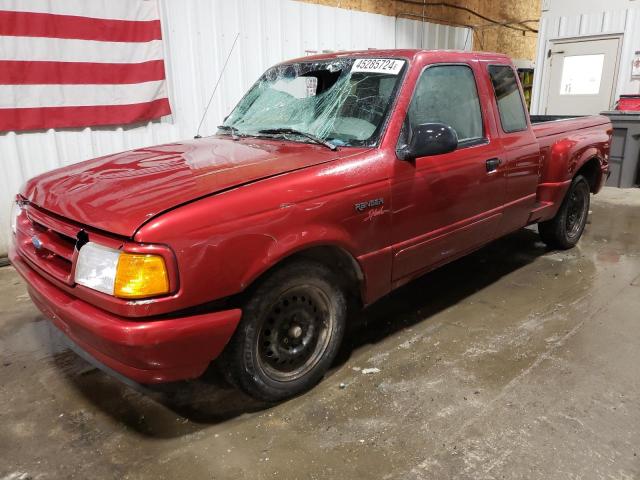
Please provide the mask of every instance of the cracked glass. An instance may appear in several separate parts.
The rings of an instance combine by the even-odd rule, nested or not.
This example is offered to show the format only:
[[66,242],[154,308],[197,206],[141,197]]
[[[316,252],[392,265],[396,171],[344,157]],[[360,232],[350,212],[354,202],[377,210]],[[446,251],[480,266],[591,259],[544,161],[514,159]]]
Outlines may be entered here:
[[373,59],[342,58],[323,61],[313,61],[278,65],[267,70],[242,99],[225,121],[218,133],[230,135],[267,136],[282,137],[292,141],[324,143],[331,147],[352,146],[375,146],[383,129],[405,69],[405,61],[400,59]]

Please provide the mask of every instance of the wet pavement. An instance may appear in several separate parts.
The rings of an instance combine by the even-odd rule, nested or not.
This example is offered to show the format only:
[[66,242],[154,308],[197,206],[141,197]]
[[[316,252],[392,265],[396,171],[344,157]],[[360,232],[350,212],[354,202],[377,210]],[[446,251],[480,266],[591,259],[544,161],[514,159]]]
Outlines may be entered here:
[[11,267],[0,268],[0,480],[81,478],[130,479],[392,478],[407,479],[640,479],[640,189],[623,192],[609,189],[594,199],[589,225],[579,247],[567,252],[547,251],[533,229],[524,229],[403,288],[354,318],[338,363],[322,383],[309,393],[275,406],[260,404],[225,386],[213,372],[204,380],[180,385],[177,390],[141,393],[120,384],[70,352],[29,300],[23,283]]

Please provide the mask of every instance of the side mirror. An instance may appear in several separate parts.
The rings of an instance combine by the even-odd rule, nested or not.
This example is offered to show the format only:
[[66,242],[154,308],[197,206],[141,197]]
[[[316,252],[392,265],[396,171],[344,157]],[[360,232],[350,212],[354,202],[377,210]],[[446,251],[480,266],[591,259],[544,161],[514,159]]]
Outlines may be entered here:
[[426,123],[417,126],[414,130],[408,145],[401,148],[398,152],[399,157],[403,160],[410,160],[421,157],[426,156],[438,155],[451,152],[457,149],[458,145],[458,139],[456,131],[451,127],[447,125],[439,123]]

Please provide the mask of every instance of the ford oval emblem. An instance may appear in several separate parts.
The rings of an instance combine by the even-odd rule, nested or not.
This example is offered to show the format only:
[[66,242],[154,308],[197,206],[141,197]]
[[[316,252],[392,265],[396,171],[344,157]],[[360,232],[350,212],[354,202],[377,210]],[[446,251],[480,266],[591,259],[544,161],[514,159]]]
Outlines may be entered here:
[[43,246],[43,244],[42,242],[37,235],[33,235],[31,239],[31,241],[33,245],[36,250],[40,250]]

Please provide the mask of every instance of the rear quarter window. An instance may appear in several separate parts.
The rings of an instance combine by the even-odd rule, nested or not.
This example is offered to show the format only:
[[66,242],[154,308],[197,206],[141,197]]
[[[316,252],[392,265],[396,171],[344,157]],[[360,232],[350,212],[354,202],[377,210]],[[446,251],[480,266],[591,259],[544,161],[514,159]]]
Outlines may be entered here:
[[503,130],[507,133],[522,131],[527,129],[526,115],[523,100],[519,89],[514,70],[510,66],[502,65],[490,65],[488,69],[495,95],[502,127]]

